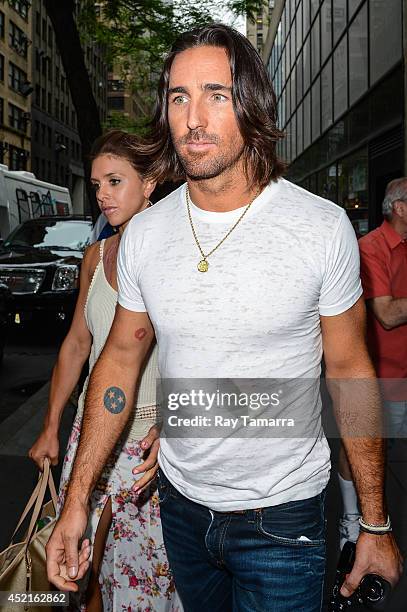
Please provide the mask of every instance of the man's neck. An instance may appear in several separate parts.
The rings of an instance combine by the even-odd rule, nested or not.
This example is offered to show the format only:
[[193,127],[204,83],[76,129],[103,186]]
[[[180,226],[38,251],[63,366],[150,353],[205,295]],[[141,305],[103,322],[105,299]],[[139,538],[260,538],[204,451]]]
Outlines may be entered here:
[[261,191],[257,186],[250,187],[244,172],[234,171],[225,172],[218,176],[210,179],[198,180],[187,179],[189,191],[191,199],[196,206],[206,211],[219,212],[226,212],[234,210],[249,204],[257,195]]
[[406,240],[407,238],[407,227],[405,223],[401,220],[393,217],[393,218],[390,222],[390,224],[397,233],[401,236],[402,240]]

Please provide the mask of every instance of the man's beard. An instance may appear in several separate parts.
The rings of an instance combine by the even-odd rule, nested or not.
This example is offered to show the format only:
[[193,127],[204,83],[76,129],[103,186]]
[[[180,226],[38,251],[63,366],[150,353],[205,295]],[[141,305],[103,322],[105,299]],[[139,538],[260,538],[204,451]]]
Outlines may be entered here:
[[219,144],[220,140],[218,136],[192,132],[174,142],[175,149],[178,157],[187,177],[196,181],[215,178],[235,166],[241,158],[243,151],[243,143],[234,141],[230,142],[229,155],[224,152],[213,158],[209,159],[205,159],[205,154],[197,153],[191,153],[187,156],[183,155],[181,151],[181,146],[185,144],[198,142],[202,140],[210,143]]

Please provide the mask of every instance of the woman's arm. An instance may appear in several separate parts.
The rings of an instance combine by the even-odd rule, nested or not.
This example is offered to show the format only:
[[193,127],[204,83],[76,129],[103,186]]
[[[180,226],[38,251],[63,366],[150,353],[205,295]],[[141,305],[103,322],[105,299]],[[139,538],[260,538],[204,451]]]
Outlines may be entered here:
[[49,457],[53,465],[58,464],[58,455],[59,449],[58,434],[61,417],[66,404],[79,379],[83,366],[88,358],[90,352],[92,337],[87,327],[84,315],[84,309],[91,280],[99,258],[99,244],[97,243],[86,249],[81,268],[79,293],[71,326],[68,333],[63,342],[52,373],[48,407],[45,417],[42,432],[30,450],[29,455],[38,466],[42,469],[44,457]]

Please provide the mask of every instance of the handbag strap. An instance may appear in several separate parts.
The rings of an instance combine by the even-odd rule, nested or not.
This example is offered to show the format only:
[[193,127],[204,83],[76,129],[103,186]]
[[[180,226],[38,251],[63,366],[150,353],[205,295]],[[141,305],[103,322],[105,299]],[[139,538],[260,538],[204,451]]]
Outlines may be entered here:
[[40,473],[38,481],[30,498],[21,516],[11,539],[12,542],[15,535],[31,509],[34,505],[34,508],[30,523],[26,536],[27,546],[41,511],[46,491],[48,485],[51,493],[51,497],[55,512],[56,511],[57,505],[57,497],[56,490],[51,470],[50,469],[50,463],[48,458],[44,458],[44,468],[42,473]]
[[[41,512],[44,501],[45,494],[50,482],[50,477],[52,478],[50,467],[50,463],[48,457],[44,461],[44,467],[41,478],[41,482],[40,489],[38,495],[31,518],[29,526],[27,531],[25,547],[27,548],[34,532],[36,527],[37,521]],[[56,510],[56,494],[52,500],[54,506],[54,510]],[[55,485],[53,488],[55,492]]]
[[36,499],[37,499],[39,490],[41,485],[41,480],[39,479],[24,510],[14,531],[11,539],[11,543],[12,543],[15,536],[26,517],[29,512],[34,504]]

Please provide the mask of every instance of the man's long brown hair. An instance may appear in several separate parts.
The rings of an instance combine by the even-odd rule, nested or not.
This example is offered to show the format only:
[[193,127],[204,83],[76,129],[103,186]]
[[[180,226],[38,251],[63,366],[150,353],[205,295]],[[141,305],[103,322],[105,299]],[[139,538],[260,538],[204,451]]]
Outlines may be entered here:
[[155,110],[148,139],[149,143],[148,149],[153,159],[149,174],[156,181],[172,180],[176,181],[185,178],[185,172],[174,148],[169,127],[167,111],[170,70],[175,56],[185,50],[201,46],[212,46],[224,48],[229,58],[232,77],[232,92],[234,108],[240,132],[244,141],[243,158],[244,168],[249,184],[264,187],[272,180],[276,180],[284,173],[285,165],[276,155],[276,142],[285,136],[276,124],[277,118],[276,97],[262,60],[252,45],[242,34],[230,27],[220,24],[212,24],[207,26],[182,34],[173,45],[165,61],[159,84]]

